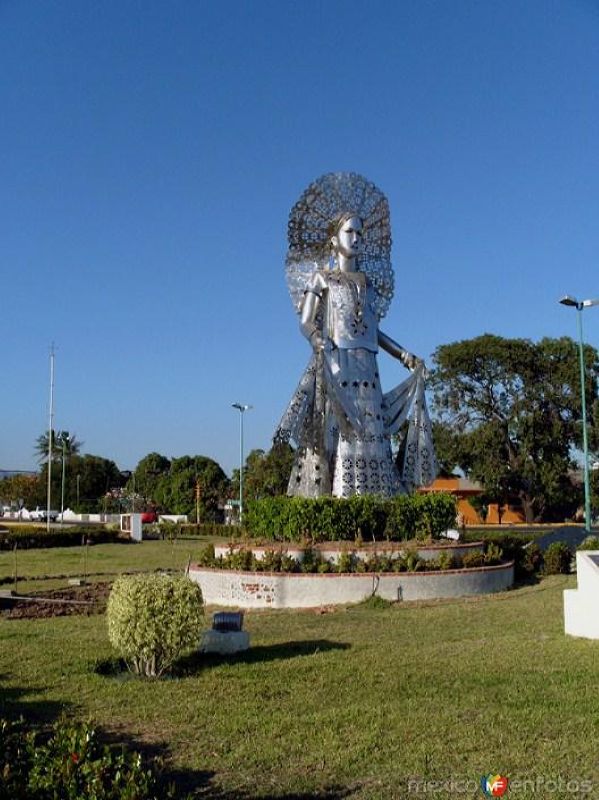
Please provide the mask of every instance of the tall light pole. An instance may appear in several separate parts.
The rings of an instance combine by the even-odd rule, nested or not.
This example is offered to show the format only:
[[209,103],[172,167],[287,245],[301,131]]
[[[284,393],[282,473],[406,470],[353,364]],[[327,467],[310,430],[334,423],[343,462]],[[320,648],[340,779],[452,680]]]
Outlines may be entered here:
[[54,443],[53,436],[54,400],[54,380],[55,358],[55,350],[53,342],[50,349],[50,390],[49,413],[48,450],[47,479],[47,512],[46,527],[48,534],[50,530],[51,491],[51,478],[53,447]]
[[244,417],[244,412],[251,409],[251,405],[235,403],[231,406],[240,412],[240,458],[239,481],[239,524],[242,525],[243,515],[243,475],[244,453],[243,446],[244,425],[243,421]]
[[62,469],[61,492],[61,520],[60,525],[63,526],[64,510],[65,486],[65,475],[66,453],[66,446],[68,442],[70,446],[70,436],[65,436],[63,432],[62,439]]
[[591,530],[591,512],[588,445],[587,429],[586,408],[585,375],[582,312],[584,308],[599,305],[599,299],[590,300],[590,299],[579,301],[575,298],[569,295],[564,295],[559,302],[564,305],[576,308],[577,312],[578,331],[579,341],[579,357],[581,388],[581,400],[583,433],[584,485],[585,511],[585,529],[589,534]]

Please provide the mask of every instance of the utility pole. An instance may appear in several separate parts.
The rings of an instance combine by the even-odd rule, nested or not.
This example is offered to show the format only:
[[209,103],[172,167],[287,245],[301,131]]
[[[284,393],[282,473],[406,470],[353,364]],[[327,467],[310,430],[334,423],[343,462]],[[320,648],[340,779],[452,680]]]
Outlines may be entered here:
[[200,508],[201,488],[201,484],[199,478],[196,481],[195,489],[196,507],[196,524],[199,525],[200,523]]

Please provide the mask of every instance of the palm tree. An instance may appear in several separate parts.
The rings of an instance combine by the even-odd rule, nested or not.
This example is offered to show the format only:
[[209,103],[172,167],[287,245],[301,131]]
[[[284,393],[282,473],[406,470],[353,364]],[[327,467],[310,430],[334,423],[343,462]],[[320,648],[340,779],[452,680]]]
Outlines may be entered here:
[[[64,452],[65,459],[78,454],[83,443],[78,440],[75,434],[70,434],[67,430],[55,432],[53,429],[51,433],[52,445],[52,461],[57,462],[61,460]],[[39,464],[46,464],[48,460],[49,442],[49,437],[48,433],[44,433],[37,438],[35,446],[35,450]]]

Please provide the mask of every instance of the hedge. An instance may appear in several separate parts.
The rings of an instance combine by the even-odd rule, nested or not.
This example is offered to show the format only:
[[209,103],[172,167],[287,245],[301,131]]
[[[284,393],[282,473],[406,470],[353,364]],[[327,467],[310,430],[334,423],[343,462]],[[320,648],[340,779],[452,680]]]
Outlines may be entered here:
[[0,550],[12,550],[16,544],[19,549],[28,549],[75,546],[81,545],[83,539],[95,544],[104,543],[112,543],[122,539],[118,531],[108,530],[104,527],[90,526],[80,526],[64,528],[53,528],[48,532],[45,527],[33,525],[25,525],[8,529],[0,529]]
[[291,541],[310,540],[315,542],[339,540],[384,540],[401,541],[415,538],[422,539],[438,538],[444,531],[455,526],[456,512],[456,501],[454,496],[442,493],[405,495],[390,499],[369,495],[358,495],[345,499],[328,497],[318,498],[286,497],[282,496],[248,501],[244,520],[247,534],[250,538],[275,541]]
[[220,523],[213,523],[209,522],[197,524],[193,523],[184,523],[165,521],[144,526],[144,538],[154,538],[169,539],[181,537],[220,537],[226,539],[237,536],[241,534],[241,528],[236,525],[227,525]]

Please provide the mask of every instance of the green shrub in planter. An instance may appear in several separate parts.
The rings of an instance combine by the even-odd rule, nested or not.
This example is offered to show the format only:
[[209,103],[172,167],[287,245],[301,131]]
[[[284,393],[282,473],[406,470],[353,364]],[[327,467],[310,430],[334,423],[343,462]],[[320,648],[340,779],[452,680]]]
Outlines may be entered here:
[[217,566],[216,561],[214,544],[210,543],[201,549],[196,561],[198,565],[206,567],[213,567]]
[[297,497],[270,497],[247,501],[244,519],[249,536],[254,539],[282,541],[300,541],[308,539],[317,542],[337,540],[355,541],[392,540],[406,540],[416,535],[421,539],[436,538],[444,531],[455,525],[456,507],[455,497],[440,492],[423,495],[415,494],[386,499],[370,495],[357,495],[346,499],[330,497],[311,498]]
[[494,565],[498,565],[502,563],[503,553],[502,549],[496,544],[492,543],[488,543],[484,555],[484,561],[485,565],[489,566]]
[[577,549],[577,550],[582,551],[590,551],[599,550],[599,537],[594,535],[590,535],[584,539]]
[[462,564],[464,568],[468,568],[481,567],[485,565],[485,559],[484,554],[480,552],[475,551],[464,554],[462,558]]
[[441,570],[449,570],[454,569],[458,566],[458,562],[456,558],[451,554],[447,552],[441,552],[437,560],[438,564],[438,568]]
[[543,555],[540,547],[536,542],[532,542],[524,548],[519,548],[518,555],[520,556],[516,560],[515,566],[516,570],[516,575],[520,577],[530,577],[541,571],[543,560]]
[[572,554],[569,548],[562,542],[554,542],[547,547],[544,554],[543,567],[543,572],[546,575],[563,574],[569,574],[572,558]]
[[108,602],[106,615],[110,642],[135,673],[158,678],[186,650],[198,644],[203,613],[203,603],[200,587],[184,576],[147,575],[122,576],[115,581]]
[[338,573],[350,573],[354,572],[356,564],[356,560],[354,552],[349,551],[343,551],[339,556],[336,569]]

